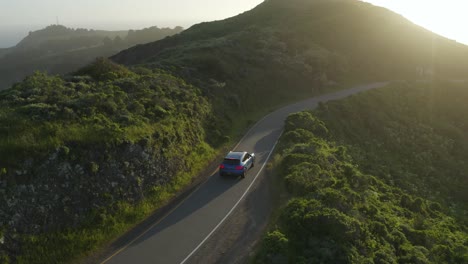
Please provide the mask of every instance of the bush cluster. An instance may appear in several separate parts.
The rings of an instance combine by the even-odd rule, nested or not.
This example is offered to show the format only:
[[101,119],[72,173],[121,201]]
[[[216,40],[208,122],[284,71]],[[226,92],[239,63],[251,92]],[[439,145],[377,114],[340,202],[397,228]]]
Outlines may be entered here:
[[[341,101],[324,104],[315,112],[301,112],[290,115],[286,122],[286,130],[280,141],[281,162],[277,168],[291,198],[280,210],[280,216],[275,221],[275,228],[265,236],[260,250],[255,259],[256,263],[468,263],[468,254],[465,193],[458,191],[468,186],[459,179],[466,170],[452,168],[452,164],[466,164],[463,159],[466,155],[466,121],[460,115],[466,107],[463,100],[468,94],[463,88],[446,85],[435,87],[391,87],[357,96]],[[427,174],[427,165],[432,167],[433,174]],[[452,140],[458,140],[459,145],[449,144]],[[430,94],[431,101],[425,101]],[[442,159],[440,154],[448,155]]]
[[46,154],[62,146],[113,145],[127,141],[136,142],[141,139],[148,138],[160,145],[166,145],[176,143],[182,146],[205,140],[204,121],[212,115],[211,108],[199,89],[187,84],[182,80],[163,72],[138,74],[104,59],[98,59],[95,63],[81,70],[81,74],[65,79],[38,72],[0,94],[0,167],[12,170],[18,169],[19,161],[39,155]]

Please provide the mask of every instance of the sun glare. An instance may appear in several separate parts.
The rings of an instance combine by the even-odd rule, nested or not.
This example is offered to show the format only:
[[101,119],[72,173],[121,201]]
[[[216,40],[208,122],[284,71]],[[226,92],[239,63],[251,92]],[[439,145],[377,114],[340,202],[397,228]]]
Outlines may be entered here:
[[385,7],[404,16],[415,23],[443,36],[457,41],[463,43],[468,44],[468,32],[465,27],[468,22],[468,18],[465,13],[468,7],[468,3],[463,1],[455,0],[433,1],[435,0],[414,0],[410,1],[406,0],[364,0],[375,5],[376,5]]

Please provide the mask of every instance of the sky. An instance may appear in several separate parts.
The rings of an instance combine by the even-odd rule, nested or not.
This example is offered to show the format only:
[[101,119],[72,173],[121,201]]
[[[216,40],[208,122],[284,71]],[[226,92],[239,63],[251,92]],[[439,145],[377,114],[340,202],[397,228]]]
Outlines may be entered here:
[[468,9],[468,0],[363,0],[366,2],[385,7],[393,11],[402,15],[416,24],[420,25],[433,32],[468,45],[468,32],[467,28],[468,24],[468,17],[467,13]]
[[[180,26],[187,28],[197,23],[222,19],[236,15],[251,9],[264,0],[0,0],[0,48],[13,46],[31,31],[37,30],[56,23],[57,18],[60,24],[74,28],[86,28],[115,30],[138,29],[151,26],[168,27]],[[386,7],[406,17],[417,24],[423,26],[432,31],[463,43],[468,44],[468,32],[463,25],[468,25],[468,17],[464,14],[468,6],[468,1],[463,0],[364,0],[373,4]]]

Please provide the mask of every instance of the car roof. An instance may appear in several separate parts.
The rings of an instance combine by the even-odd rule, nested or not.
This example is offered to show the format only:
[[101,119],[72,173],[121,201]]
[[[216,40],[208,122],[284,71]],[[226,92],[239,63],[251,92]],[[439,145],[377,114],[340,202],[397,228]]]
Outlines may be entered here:
[[238,152],[229,152],[226,156],[225,158],[228,159],[241,159],[245,152],[241,152],[237,151]]

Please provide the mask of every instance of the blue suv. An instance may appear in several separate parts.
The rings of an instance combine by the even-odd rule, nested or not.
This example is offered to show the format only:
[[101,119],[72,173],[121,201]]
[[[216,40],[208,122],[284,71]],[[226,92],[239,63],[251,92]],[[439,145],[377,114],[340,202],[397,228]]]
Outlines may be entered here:
[[242,152],[234,152],[230,151],[227,155],[222,162],[219,167],[219,173],[221,176],[228,175],[235,175],[240,176],[244,178],[247,171],[249,168],[254,167],[255,155],[254,153]]

